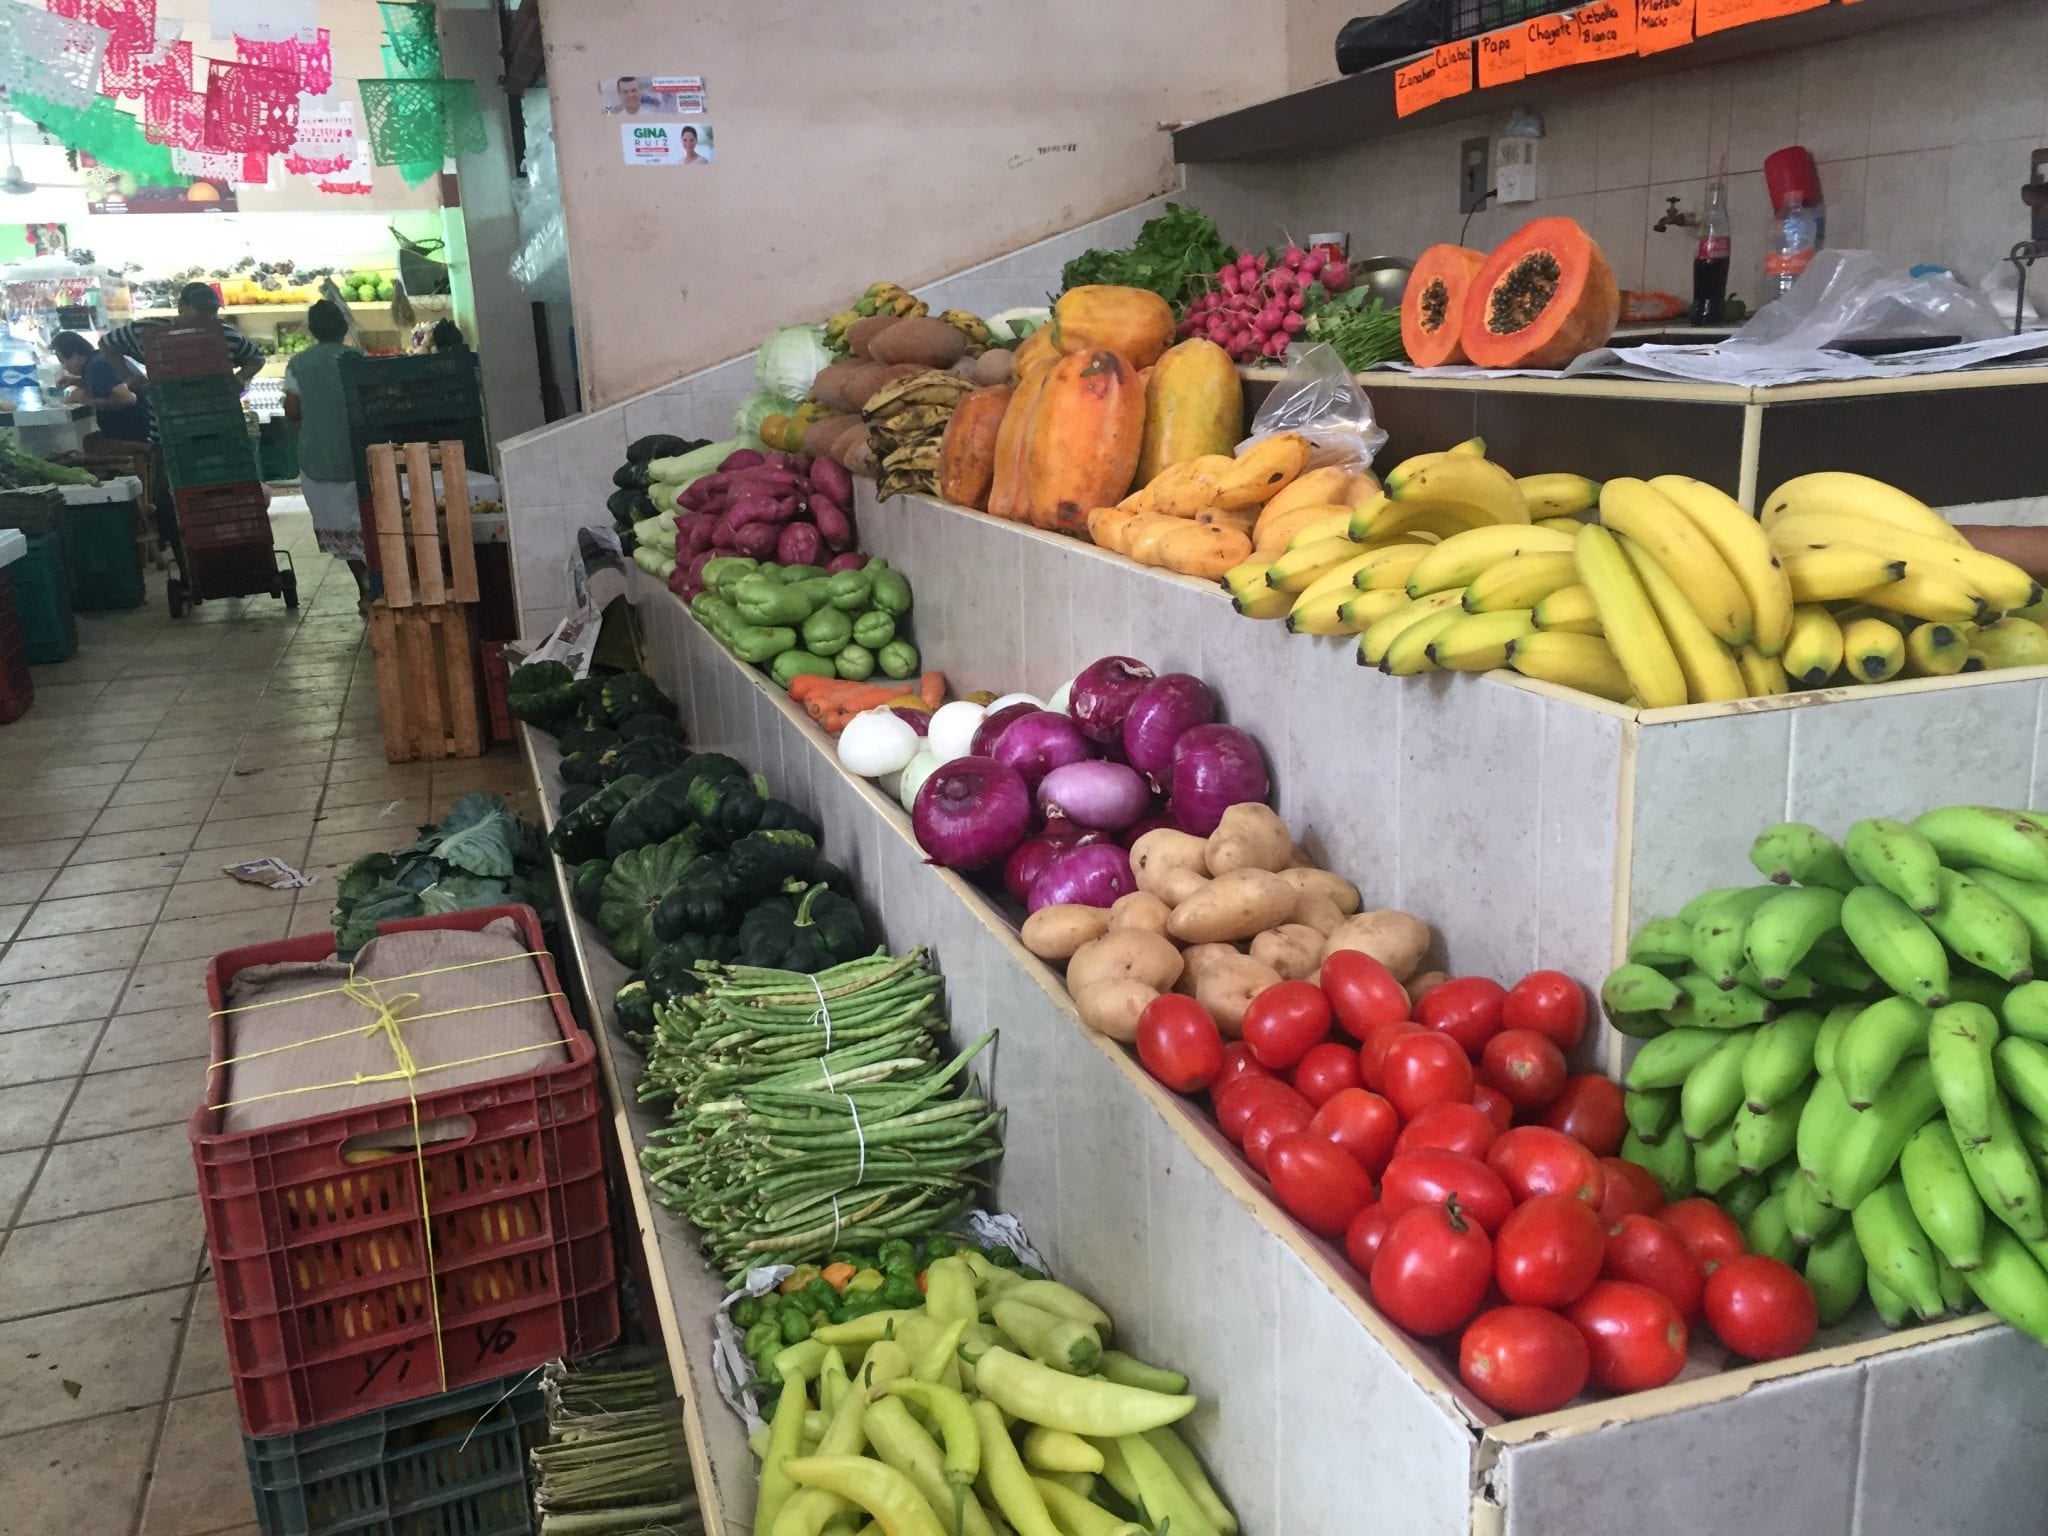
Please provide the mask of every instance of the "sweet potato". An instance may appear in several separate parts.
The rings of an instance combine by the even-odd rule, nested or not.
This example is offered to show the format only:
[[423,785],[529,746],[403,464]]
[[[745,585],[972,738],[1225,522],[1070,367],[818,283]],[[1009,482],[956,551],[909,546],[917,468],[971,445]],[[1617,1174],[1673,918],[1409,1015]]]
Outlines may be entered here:
[[859,362],[848,360],[829,364],[816,375],[810,388],[810,397],[837,413],[858,409],[857,405],[848,392],[848,383],[865,365]]
[[1247,801],[1227,808],[1205,844],[1205,866],[1211,876],[1220,876],[1241,869],[1251,868],[1276,872],[1284,869],[1294,841],[1284,820],[1267,805]]
[[978,385],[989,386],[1011,383],[1014,376],[1015,362],[1013,353],[1005,349],[991,347],[972,361],[972,376]]
[[862,318],[848,327],[845,338],[851,357],[878,360],[872,350],[873,342],[885,331],[901,322],[900,317],[893,315],[875,315]]
[[851,425],[865,426],[858,415],[840,414],[821,418],[806,429],[803,439],[803,451],[815,457],[831,457],[827,450],[837,442],[839,435]]
[[1301,979],[1316,973],[1320,966],[1324,934],[1312,926],[1287,923],[1257,935],[1250,944],[1250,957],[1271,967],[1284,979]]
[[1170,936],[1184,943],[1228,942],[1248,939],[1285,921],[1294,906],[1295,890],[1277,875],[1260,869],[1240,869],[1212,880],[1201,890],[1175,906],[1168,928]]
[[1109,931],[1075,951],[1068,963],[1067,979],[1070,990],[1077,994],[1100,981],[1138,980],[1156,992],[1170,988],[1182,973],[1183,959],[1177,947],[1162,936],[1133,929]]
[[1379,960],[1398,980],[1405,981],[1414,974],[1431,941],[1431,934],[1426,924],[1407,913],[1392,909],[1382,909],[1350,917],[1325,940],[1324,958],[1341,949],[1359,950]]
[[[1281,877],[1299,892],[1316,894],[1331,902],[1346,916],[1356,913],[1361,907],[1360,895],[1355,885],[1323,869],[1288,864],[1280,869]],[[1226,812],[1225,825],[1231,812]]]
[[916,363],[926,367],[948,369],[965,354],[967,343],[964,334],[944,320],[926,316],[904,317],[876,335],[868,347],[877,361],[888,363]]
[[1117,900],[1108,910],[1108,928],[1113,929],[1134,929],[1164,935],[1172,910],[1156,896],[1144,891],[1133,891]]
[[1135,1041],[1140,1016],[1148,1004],[1160,994],[1140,981],[1126,979],[1099,981],[1075,994],[1075,1005],[1085,1025],[1097,1032],[1126,1043]]
[[1205,968],[1195,987],[1194,996],[1215,1021],[1225,1038],[1234,1039],[1240,1037],[1243,1016],[1253,999],[1269,987],[1278,984],[1283,978],[1271,967],[1253,958],[1233,953],[1230,959]]
[[1065,962],[1083,946],[1103,936],[1109,928],[1112,914],[1108,910],[1087,906],[1068,904],[1045,907],[1030,915],[1023,924],[1020,936],[1026,948],[1042,959]]

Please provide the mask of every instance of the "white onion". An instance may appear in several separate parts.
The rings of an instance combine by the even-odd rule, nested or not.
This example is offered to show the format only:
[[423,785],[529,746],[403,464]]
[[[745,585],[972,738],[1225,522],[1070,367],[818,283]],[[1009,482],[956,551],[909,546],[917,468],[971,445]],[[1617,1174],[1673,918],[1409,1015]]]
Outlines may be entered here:
[[942,706],[931,715],[927,729],[927,748],[942,763],[970,754],[975,734],[987,712],[984,706],[961,699]]
[[1055,692],[1045,707],[1055,713],[1070,714],[1069,704],[1072,685],[1072,679]]
[[1014,692],[998,698],[987,706],[988,713],[993,714],[1009,706],[1017,704],[1028,704],[1038,709],[1046,709],[1046,704],[1035,696],[1025,692]]
[[942,765],[936,755],[928,750],[919,750],[904,768],[896,786],[896,798],[906,811],[911,808],[925,779]]
[[901,772],[918,753],[922,744],[913,727],[888,708],[865,711],[848,723],[841,734],[838,746],[839,761],[851,772],[862,777],[877,778]]

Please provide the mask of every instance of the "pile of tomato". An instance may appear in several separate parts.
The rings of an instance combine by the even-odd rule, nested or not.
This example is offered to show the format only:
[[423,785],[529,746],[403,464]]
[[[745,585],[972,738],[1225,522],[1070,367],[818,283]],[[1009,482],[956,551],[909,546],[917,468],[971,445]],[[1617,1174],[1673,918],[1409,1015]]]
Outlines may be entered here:
[[1337,951],[1323,965],[1318,982],[1286,981],[1261,992],[1244,1015],[1241,1040],[1225,1042],[1206,1009],[1177,993],[1157,997],[1140,1018],[1135,1045],[1146,1070],[1179,1093],[1208,1093],[1217,1123],[1296,1221],[1342,1246],[1379,1311],[1414,1335],[1455,1342],[1461,1379],[1487,1405],[1517,1417],[1555,1410],[1590,1387],[1628,1393],[1669,1383],[1686,1364],[1691,1331],[1702,1320],[1732,1353],[1763,1361],[1804,1350],[1818,1325],[1814,1298],[1798,1271],[1772,1257],[1747,1254],[1739,1225],[1708,1198],[1666,1204],[1652,1175],[1617,1156],[1626,1129],[1621,1089],[1599,1074],[1570,1074],[1566,1058],[1587,1024],[1584,989],[1558,971],[1535,971],[1509,988],[1477,975],[1447,980],[1413,1000],[1385,966],[1362,952]]

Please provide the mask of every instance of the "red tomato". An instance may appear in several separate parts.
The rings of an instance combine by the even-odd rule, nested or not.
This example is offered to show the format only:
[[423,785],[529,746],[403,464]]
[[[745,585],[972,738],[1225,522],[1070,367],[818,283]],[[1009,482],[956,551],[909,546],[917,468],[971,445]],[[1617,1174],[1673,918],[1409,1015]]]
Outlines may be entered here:
[[1601,1273],[1605,1237],[1594,1207],[1570,1194],[1539,1195],[1517,1206],[1497,1231],[1496,1277],[1503,1295],[1512,1303],[1553,1308],[1566,1306],[1585,1293]]
[[1641,1166],[1617,1157],[1601,1157],[1599,1161],[1603,1176],[1603,1192],[1599,1213],[1604,1226],[1611,1227],[1625,1214],[1657,1215],[1663,1205],[1661,1187],[1654,1176]]
[[1470,1058],[1477,1059],[1488,1040],[1502,1028],[1502,1005],[1506,991],[1492,979],[1476,975],[1454,978],[1432,989],[1415,1005],[1414,1015],[1418,1023],[1454,1038]]
[[1560,1093],[1550,1102],[1541,1123],[1572,1137],[1603,1159],[1617,1154],[1627,1131],[1622,1090],[1608,1078],[1597,1074],[1584,1074],[1566,1078]]
[[1408,1331],[1426,1336],[1448,1332],[1470,1320],[1484,1298],[1492,1273],[1491,1243],[1484,1229],[1460,1210],[1454,1201],[1442,1205],[1416,1206],[1393,1217],[1373,1261],[1370,1284],[1374,1301],[1391,1320]]
[[1292,1101],[1271,1101],[1255,1110],[1246,1126],[1243,1148],[1247,1160],[1262,1177],[1268,1175],[1270,1146],[1281,1136],[1306,1130],[1312,1118],[1313,1110],[1297,1095]]
[[1424,1030],[1397,1038],[1386,1051],[1382,1064],[1383,1094],[1406,1122],[1434,1103],[1469,1102],[1474,1082],[1471,1064],[1461,1048],[1447,1036]]
[[1488,1039],[1480,1058],[1480,1074],[1484,1081],[1507,1097],[1518,1110],[1539,1110],[1556,1098],[1564,1086],[1568,1070],[1562,1053],[1552,1040],[1531,1030],[1505,1030]]
[[1222,1053],[1222,1066],[1208,1088],[1213,1100],[1220,1097],[1223,1091],[1233,1083],[1244,1077],[1275,1079],[1275,1075],[1259,1064],[1252,1056],[1248,1047],[1239,1039],[1224,1043]]
[[1363,1042],[1376,1026],[1407,1020],[1410,1015],[1409,1000],[1404,989],[1383,964],[1371,956],[1355,950],[1341,950],[1331,954],[1321,967],[1320,983],[1344,1032]]
[[1332,1238],[1345,1231],[1352,1218],[1373,1200],[1372,1180],[1347,1152],[1317,1135],[1305,1132],[1278,1136],[1266,1154],[1267,1173],[1281,1207],[1320,1235]]
[[1747,1252],[1745,1240],[1739,1225],[1710,1198],[1695,1196],[1668,1205],[1657,1213],[1658,1220],[1670,1230],[1696,1259],[1707,1276],[1711,1277],[1721,1265],[1742,1256]]
[[1677,1377],[1687,1358],[1688,1332],[1686,1324],[1669,1298],[1645,1285],[1600,1279],[1564,1314],[1581,1333],[1589,1349],[1590,1378],[1595,1385],[1614,1392],[1632,1392],[1660,1386]]
[[1431,1146],[1457,1152],[1481,1161],[1498,1133],[1495,1123],[1484,1111],[1471,1104],[1447,1102],[1427,1106],[1403,1127],[1396,1145],[1397,1153]]
[[1397,1114],[1383,1097],[1361,1088],[1344,1088],[1332,1096],[1316,1110],[1308,1128],[1348,1152],[1370,1177],[1378,1178],[1392,1155],[1400,1128]]
[[1513,1199],[1499,1177],[1479,1160],[1439,1149],[1427,1148],[1399,1154],[1388,1163],[1381,1181],[1381,1202],[1393,1217],[1416,1205],[1441,1206],[1453,1195],[1462,1209],[1489,1234],[1498,1229],[1513,1209]]
[[1648,1215],[1625,1215],[1608,1229],[1605,1255],[1600,1272],[1603,1278],[1645,1284],[1668,1297],[1689,1326],[1699,1318],[1704,1277],[1700,1264],[1670,1230]]
[[1735,1353],[1756,1360],[1773,1360],[1799,1353],[1809,1345],[1818,1326],[1817,1307],[1809,1286],[1795,1270],[1778,1259],[1763,1255],[1746,1255],[1723,1262],[1704,1283],[1705,1317],[1716,1336]]
[[1347,1255],[1361,1275],[1369,1277],[1373,1262],[1389,1224],[1388,1214],[1380,1204],[1370,1204],[1360,1210],[1346,1228],[1344,1242]]
[[1420,1027],[1404,1019],[1372,1027],[1360,1048],[1361,1083],[1365,1087],[1376,1092],[1382,1091],[1384,1083],[1384,1057],[1392,1045],[1405,1036],[1423,1033]]
[[1460,1342],[1459,1367],[1462,1380],[1487,1405],[1512,1416],[1536,1415],[1561,1408],[1584,1389],[1590,1368],[1586,1342],[1576,1327],[1554,1312],[1542,1308],[1509,1305],[1484,1311],[1467,1327]]
[[1294,1087],[1314,1105],[1321,1106],[1342,1089],[1360,1087],[1360,1073],[1357,1050],[1349,1045],[1327,1041],[1312,1046],[1296,1066],[1291,1079]]
[[1286,1070],[1295,1066],[1315,1044],[1327,1038],[1333,1014],[1329,1001],[1317,986],[1305,981],[1283,981],[1260,992],[1245,1011],[1241,1028],[1242,1038],[1259,1064],[1274,1070]]
[[1159,1081],[1181,1093],[1196,1093],[1210,1086],[1224,1066],[1223,1042],[1218,1028],[1208,1011],[1192,998],[1176,993],[1162,993],[1144,1007],[1137,1024],[1135,1043],[1140,1062]]
[[1506,993],[1502,1008],[1502,1023],[1505,1028],[1534,1030],[1547,1036],[1567,1052],[1581,1039],[1588,1011],[1584,989],[1572,978],[1558,971],[1540,970],[1527,974]]
[[1241,1145],[1250,1119],[1256,1111],[1272,1103],[1299,1103],[1305,1108],[1310,1108],[1297,1092],[1284,1082],[1268,1077],[1242,1077],[1215,1097],[1217,1124],[1229,1140]]
[[1562,1133],[1538,1126],[1517,1126],[1503,1133],[1488,1151],[1486,1163],[1498,1174],[1518,1202],[1542,1194],[1567,1193],[1575,1195],[1597,1209],[1602,1193],[1602,1173],[1592,1152]]
[[1514,1106],[1505,1095],[1484,1082],[1475,1082],[1472,1103],[1489,1117],[1498,1132],[1505,1132],[1513,1124]]

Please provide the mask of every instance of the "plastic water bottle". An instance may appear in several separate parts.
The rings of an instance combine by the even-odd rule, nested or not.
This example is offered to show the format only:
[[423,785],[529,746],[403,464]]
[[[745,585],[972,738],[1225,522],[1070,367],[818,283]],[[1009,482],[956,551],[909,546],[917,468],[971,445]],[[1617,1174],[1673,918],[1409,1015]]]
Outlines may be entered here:
[[1765,258],[1764,295],[1766,301],[1783,297],[1809,267],[1819,246],[1820,211],[1802,199],[1794,198],[1785,204],[1774,217],[1770,246]]
[[35,347],[10,332],[0,331],[0,397],[14,410],[38,409],[42,402],[42,393],[37,371],[38,359]]

